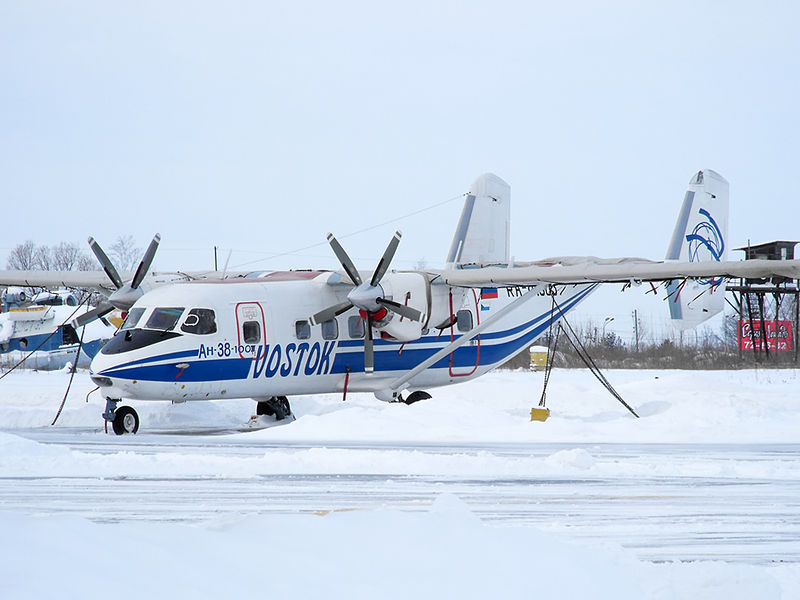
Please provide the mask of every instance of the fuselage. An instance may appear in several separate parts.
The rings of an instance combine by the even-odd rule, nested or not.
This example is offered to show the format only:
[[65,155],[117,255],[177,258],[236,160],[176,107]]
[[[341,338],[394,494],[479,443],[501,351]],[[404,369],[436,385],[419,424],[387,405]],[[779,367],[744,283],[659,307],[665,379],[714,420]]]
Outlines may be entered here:
[[[309,317],[326,307],[343,301],[352,286],[337,283],[338,274],[326,271],[274,272],[259,278],[165,285],[145,294],[134,304],[123,327],[93,360],[90,370],[106,397],[179,402],[208,399],[283,396],[351,391],[382,393],[395,380],[524,292],[518,288],[488,290],[432,285],[419,274],[393,273],[387,276],[386,287],[394,287],[394,298],[424,313],[423,323],[416,325],[416,337],[404,341],[388,334],[405,335],[403,319],[395,314],[393,324],[375,327],[375,372],[364,374],[364,318],[355,307],[327,322],[311,327]],[[570,310],[594,289],[594,284],[551,287],[409,381],[406,390],[424,389],[466,381],[479,376],[507,361],[550,327],[554,295],[563,312]]]

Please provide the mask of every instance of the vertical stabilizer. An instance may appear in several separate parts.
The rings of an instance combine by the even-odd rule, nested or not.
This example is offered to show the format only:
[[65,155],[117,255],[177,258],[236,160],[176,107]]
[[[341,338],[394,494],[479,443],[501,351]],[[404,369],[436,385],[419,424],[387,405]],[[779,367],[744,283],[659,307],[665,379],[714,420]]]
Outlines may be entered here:
[[[727,259],[728,244],[729,182],[711,169],[697,172],[690,180],[667,253],[667,260],[695,262],[710,261],[723,261]],[[680,329],[690,329],[719,313],[723,309],[725,289],[721,278],[694,281],[672,281],[668,287],[670,314],[674,325]]]
[[449,266],[472,263],[507,263],[509,259],[510,199],[510,186],[495,174],[487,173],[479,177],[470,187],[446,262]]

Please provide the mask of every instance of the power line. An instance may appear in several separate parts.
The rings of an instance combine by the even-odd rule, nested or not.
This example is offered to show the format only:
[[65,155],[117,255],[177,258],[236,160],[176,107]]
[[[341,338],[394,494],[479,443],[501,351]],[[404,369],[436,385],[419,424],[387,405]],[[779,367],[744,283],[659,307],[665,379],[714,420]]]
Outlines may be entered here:
[[[386,221],[357,230],[337,237],[340,239],[344,239],[358,235],[411,217],[429,211],[456,200],[464,197],[467,193],[463,193],[456,196]],[[231,269],[238,269],[245,266],[284,256],[296,254],[300,252],[328,244],[324,241],[306,246],[285,252],[274,254],[264,258],[252,260],[229,267]]]

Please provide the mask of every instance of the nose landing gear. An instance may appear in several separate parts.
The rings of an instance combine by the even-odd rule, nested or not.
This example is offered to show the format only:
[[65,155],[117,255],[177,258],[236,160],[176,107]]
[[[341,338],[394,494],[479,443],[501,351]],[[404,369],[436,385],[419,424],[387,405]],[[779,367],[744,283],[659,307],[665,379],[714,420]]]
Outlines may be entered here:
[[102,416],[107,422],[111,422],[113,430],[116,435],[134,434],[138,431],[139,425],[139,418],[137,413],[131,406],[124,406],[117,408],[117,404],[121,401],[116,399],[107,398],[106,409]]

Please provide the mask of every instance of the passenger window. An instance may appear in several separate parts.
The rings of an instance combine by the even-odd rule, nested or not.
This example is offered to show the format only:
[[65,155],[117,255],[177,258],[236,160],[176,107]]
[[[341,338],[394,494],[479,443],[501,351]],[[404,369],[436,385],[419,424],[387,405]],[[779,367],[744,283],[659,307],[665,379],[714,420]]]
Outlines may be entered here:
[[146,328],[167,331],[173,329],[184,310],[184,307],[171,307],[169,308],[156,308],[152,313],[145,326]]
[[195,308],[190,310],[181,327],[181,331],[199,335],[206,335],[216,333],[217,330],[214,311],[210,309]]
[[243,340],[245,344],[258,344],[261,340],[261,327],[259,321],[245,321],[242,326]]
[[348,317],[348,329],[349,337],[353,339],[359,339],[364,338],[365,334],[365,320],[361,317],[357,315]]
[[145,311],[145,308],[132,308],[128,313],[120,329],[123,330],[131,329],[135,327],[141,318]]
[[336,319],[332,319],[321,324],[322,335],[323,339],[328,340],[333,340],[338,338],[338,322]]
[[460,310],[457,314],[457,327],[460,332],[466,332],[470,331],[473,327],[473,320],[471,311],[467,310]]
[[311,332],[310,324],[306,319],[301,321],[296,321],[295,326],[295,330],[297,339],[309,339]]

